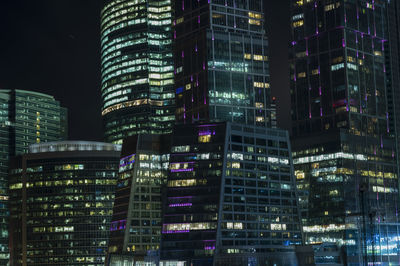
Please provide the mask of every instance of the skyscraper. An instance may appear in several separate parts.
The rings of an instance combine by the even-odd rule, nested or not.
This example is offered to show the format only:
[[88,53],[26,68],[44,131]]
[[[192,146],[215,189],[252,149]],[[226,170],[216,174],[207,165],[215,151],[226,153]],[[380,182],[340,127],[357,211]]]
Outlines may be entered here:
[[162,213],[161,202],[162,190],[166,183],[169,163],[169,157],[171,146],[171,135],[139,135],[124,139],[119,168],[119,176],[115,196],[108,252],[108,265],[125,265],[122,261],[129,257],[136,262],[145,260],[150,258],[152,254],[158,254],[160,248],[161,236],[161,223]]
[[7,174],[8,170],[9,150],[9,126],[10,124],[8,114],[8,110],[9,98],[7,94],[0,93],[0,229],[1,233],[0,238],[0,263],[6,265],[8,261],[9,257],[8,246],[8,218],[9,214],[8,207],[8,189]]
[[104,265],[105,255],[107,246],[115,187],[117,180],[117,172],[121,146],[106,143],[75,141],[62,141],[31,145],[28,153],[14,159],[10,166],[10,241],[11,265]]
[[106,142],[121,143],[124,137],[139,134],[159,134],[170,133],[175,119],[174,112],[175,95],[173,86],[174,80],[172,50],[172,19],[171,0],[160,1],[150,0],[107,0],[101,14],[101,56],[102,86],[101,90],[103,103],[102,112]]
[[335,242],[343,248],[347,265],[365,265],[376,262],[389,264],[399,260],[398,239],[399,224],[397,212],[398,204],[398,184],[397,153],[395,139],[395,131],[391,130],[389,117],[387,69],[385,44],[388,40],[388,26],[387,21],[388,1],[381,0],[369,1],[332,1],[292,0],[291,4],[292,36],[290,63],[293,145],[295,172],[301,192],[300,203],[303,208],[303,216],[305,239],[306,243]]
[[[387,83],[388,89],[388,111],[390,132],[396,132],[397,138],[397,149],[399,152],[400,144],[400,71],[400,3],[397,1],[390,1],[387,11],[388,26],[389,32],[389,41],[385,43],[385,50],[388,52],[385,54]],[[396,160],[399,160],[398,156]]]
[[190,265],[275,265],[296,265],[293,245],[302,243],[289,138],[287,131],[231,123],[221,122],[208,124],[176,125],[173,137],[167,186],[163,203],[163,216],[161,260],[172,261],[185,261]]
[[20,90],[1,90],[0,95],[0,191],[0,264],[6,265],[9,256],[8,249],[8,224],[7,220],[9,215],[8,208],[8,196],[7,192],[8,188],[7,175],[9,158],[26,152],[30,144],[50,141],[54,141],[66,139],[68,130],[67,121],[67,109],[61,107],[59,102],[49,95],[30,91]]
[[245,123],[250,125],[267,126],[271,125],[270,103],[271,99],[269,74],[268,51],[268,41],[265,34],[264,25],[265,21],[263,11],[264,1],[259,0],[247,1],[237,1],[206,0],[192,1],[175,1],[174,37],[175,41],[174,55],[175,71],[176,112],[177,120],[187,123],[194,121],[207,119]]

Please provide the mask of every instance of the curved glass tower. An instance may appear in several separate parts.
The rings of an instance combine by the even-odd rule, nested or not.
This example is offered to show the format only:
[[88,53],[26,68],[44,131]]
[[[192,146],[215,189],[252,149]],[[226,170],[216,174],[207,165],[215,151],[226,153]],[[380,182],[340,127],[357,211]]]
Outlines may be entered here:
[[172,22],[171,1],[133,0],[108,0],[101,13],[101,44],[102,98],[103,102],[102,111],[106,142],[121,143],[124,137],[138,134],[162,134],[171,132],[174,119],[174,90],[173,85],[174,74],[173,70],[171,26]]

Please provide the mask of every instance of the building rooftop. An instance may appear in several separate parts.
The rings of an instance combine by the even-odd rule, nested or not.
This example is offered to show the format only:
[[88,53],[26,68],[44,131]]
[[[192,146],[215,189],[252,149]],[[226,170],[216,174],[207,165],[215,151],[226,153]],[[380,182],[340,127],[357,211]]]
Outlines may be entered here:
[[32,153],[59,152],[70,151],[121,151],[121,145],[119,145],[108,143],[89,141],[59,141],[55,142],[49,142],[37,144],[33,144],[29,146],[29,152]]

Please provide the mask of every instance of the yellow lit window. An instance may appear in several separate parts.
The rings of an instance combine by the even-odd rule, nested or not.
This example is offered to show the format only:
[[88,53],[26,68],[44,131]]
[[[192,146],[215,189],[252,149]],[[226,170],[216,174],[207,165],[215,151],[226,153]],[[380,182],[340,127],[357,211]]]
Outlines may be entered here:
[[207,184],[207,180],[205,179],[187,179],[183,180],[174,180],[168,181],[168,187],[187,187],[194,186],[205,185]]
[[207,135],[204,135],[198,136],[198,141],[201,143],[207,143],[211,142],[211,134]]
[[264,122],[265,120],[266,119],[262,116],[256,116],[256,122]]
[[306,72],[300,72],[302,73],[298,73],[298,78],[305,78],[306,76]]
[[259,88],[270,88],[270,84],[268,83],[258,82],[254,82],[253,85],[254,87]]
[[240,169],[241,167],[239,162],[233,162],[231,167],[233,168]]
[[301,20],[293,22],[293,27],[295,28],[300,27],[304,25],[304,20]]
[[139,160],[149,160],[149,155],[144,154],[140,154],[139,156]]
[[312,75],[318,75],[319,73],[318,69],[314,69],[313,71],[312,69]]
[[255,107],[258,108],[263,108],[264,106],[264,104],[260,102],[255,102]]
[[343,58],[344,57],[340,56],[338,57],[337,57],[333,59],[332,60],[332,64],[340,63],[343,62]]
[[296,169],[295,174],[297,180],[301,180],[305,178],[305,173],[303,171],[297,170]]
[[249,20],[249,24],[254,25],[259,25],[257,26],[261,25],[261,21],[260,20],[250,19]]
[[249,17],[252,18],[261,19],[262,18],[262,14],[258,13],[250,12],[248,12]]
[[179,24],[183,22],[184,21],[184,17],[180,17],[182,18],[178,18],[176,21],[176,24]]
[[267,56],[259,55],[253,55],[253,59],[257,61],[267,61],[268,59],[268,57]]
[[347,61],[353,63],[357,62],[356,61],[355,58],[351,56],[347,56]]

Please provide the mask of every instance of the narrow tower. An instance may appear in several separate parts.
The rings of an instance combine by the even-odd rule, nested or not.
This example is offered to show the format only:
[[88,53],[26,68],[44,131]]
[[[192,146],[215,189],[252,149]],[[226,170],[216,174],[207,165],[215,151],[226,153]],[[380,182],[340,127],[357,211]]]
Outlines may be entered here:
[[162,134],[171,132],[174,119],[174,103],[172,45],[171,27],[172,23],[171,1],[137,0],[108,0],[101,13],[101,58],[102,84],[101,91],[103,103],[102,111],[105,133],[105,141],[122,144],[123,137],[139,134]]

